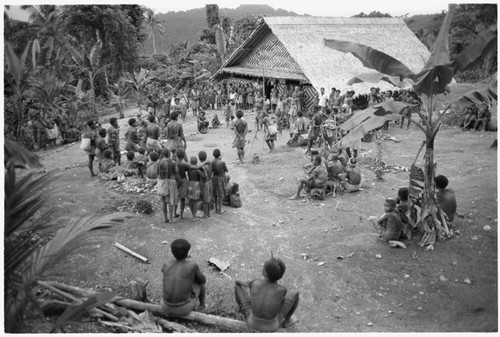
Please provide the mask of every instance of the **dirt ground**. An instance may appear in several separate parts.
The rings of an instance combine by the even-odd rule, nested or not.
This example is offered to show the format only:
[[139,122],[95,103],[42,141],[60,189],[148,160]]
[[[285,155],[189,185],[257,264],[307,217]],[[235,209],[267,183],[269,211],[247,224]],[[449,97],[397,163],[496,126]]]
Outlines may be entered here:
[[[148,294],[153,301],[159,301],[161,294],[161,265],[171,257],[168,244],[176,238],[185,238],[192,243],[191,255],[208,277],[208,313],[215,313],[223,306],[222,315],[231,316],[227,312],[236,309],[232,289],[234,279],[252,279],[260,276],[263,262],[272,254],[285,260],[287,268],[281,283],[300,292],[300,302],[296,314],[300,321],[287,332],[498,332],[497,221],[497,150],[489,147],[497,136],[495,132],[465,132],[456,127],[444,127],[439,131],[435,145],[436,174],[446,174],[457,197],[459,216],[455,219],[456,233],[453,238],[436,243],[434,251],[427,251],[415,242],[406,242],[408,249],[393,249],[378,239],[375,231],[365,218],[383,213],[383,197],[396,197],[398,188],[408,185],[408,172],[385,173],[383,182],[376,179],[368,164],[362,165],[363,191],[318,201],[287,199],[294,193],[297,177],[303,175],[302,166],[309,161],[303,149],[287,148],[288,132],[278,137],[276,154],[269,154],[263,149],[262,132],[258,133],[251,152],[260,155],[261,163],[254,165],[248,152],[246,163],[236,164],[236,151],[231,146],[233,135],[225,126],[210,130],[206,135],[195,134],[195,118],[189,112],[185,127],[188,157],[204,149],[210,156],[214,148],[219,148],[228,167],[231,180],[239,184],[243,208],[222,207],[227,213],[193,223],[188,212],[185,219],[164,225],[160,209],[150,216],[141,215],[114,230],[110,241],[74,252],[45,277],[77,286],[126,292],[128,282],[139,277],[149,281]],[[55,171],[59,178],[55,188],[63,188],[62,196],[56,202],[59,209],[57,216],[70,216],[117,211],[127,198],[144,198],[158,202],[155,194],[121,194],[109,188],[106,181],[91,177],[86,166],[86,154],[76,145],[41,158],[46,169],[69,168]],[[409,167],[413,161],[424,136],[415,126],[406,131],[391,125],[388,132],[400,142],[384,141],[383,161]],[[232,279],[218,274],[205,261],[213,256],[231,264],[226,272]],[[112,242],[119,242],[149,259],[151,264],[145,264],[113,247]],[[376,147],[374,142],[361,144],[361,157],[375,157]],[[252,141],[255,136],[254,115],[245,115],[253,131],[247,137]],[[120,121],[122,137],[125,131],[125,119]],[[423,165],[422,154],[416,164]],[[208,111],[209,119],[215,112]],[[130,110],[127,117],[136,113]],[[487,224],[492,230],[483,229]],[[221,303],[209,303],[218,299]]]

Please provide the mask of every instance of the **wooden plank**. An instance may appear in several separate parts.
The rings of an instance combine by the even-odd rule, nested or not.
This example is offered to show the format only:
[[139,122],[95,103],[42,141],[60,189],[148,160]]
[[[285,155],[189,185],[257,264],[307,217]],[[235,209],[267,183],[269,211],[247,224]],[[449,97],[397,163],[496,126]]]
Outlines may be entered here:
[[114,245],[116,247],[122,250],[140,260],[146,263],[149,263],[149,260],[126,247],[120,244],[115,242]]

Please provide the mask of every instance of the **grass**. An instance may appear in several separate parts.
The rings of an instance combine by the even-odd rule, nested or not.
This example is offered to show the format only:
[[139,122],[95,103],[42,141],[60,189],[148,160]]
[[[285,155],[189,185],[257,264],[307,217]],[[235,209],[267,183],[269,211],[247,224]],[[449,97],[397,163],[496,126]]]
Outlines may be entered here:
[[243,319],[241,314],[237,310],[237,306],[234,294],[234,281],[219,273],[206,273],[207,282],[206,305],[206,313],[209,314],[236,319]]

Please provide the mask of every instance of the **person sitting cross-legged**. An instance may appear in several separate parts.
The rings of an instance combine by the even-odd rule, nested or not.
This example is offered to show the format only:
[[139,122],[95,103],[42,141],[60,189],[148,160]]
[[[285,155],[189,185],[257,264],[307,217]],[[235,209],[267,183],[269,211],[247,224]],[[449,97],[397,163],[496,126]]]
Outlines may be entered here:
[[325,164],[324,164],[320,155],[315,155],[313,163],[313,167],[308,173],[308,177],[306,178],[299,179],[296,194],[289,198],[292,200],[299,199],[301,190],[304,186],[309,189],[318,188],[324,188],[326,182],[328,178],[328,172]]
[[[244,316],[246,323],[249,328],[264,332],[272,332],[282,328],[288,327],[296,323],[297,319],[293,315],[298,305],[299,299],[299,293],[294,291],[288,292],[286,287],[277,283],[283,276],[286,269],[286,265],[281,259],[272,257],[264,263],[263,273],[264,279],[256,279],[249,281],[235,280],[235,298],[240,310]],[[244,288],[249,288],[249,292]]]
[[200,303],[199,309],[205,310],[205,286],[206,280],[197,263],[193,262],[187,260],[189,251],[191,247],[190,243],[184,239],[176,239],[171,244],[171,251],[175,259],[164,264],[162,268],[163,278],[163,292],[161,302],[162,311],[168,316],[181,317],[186,316],[195,308],[198,298]]

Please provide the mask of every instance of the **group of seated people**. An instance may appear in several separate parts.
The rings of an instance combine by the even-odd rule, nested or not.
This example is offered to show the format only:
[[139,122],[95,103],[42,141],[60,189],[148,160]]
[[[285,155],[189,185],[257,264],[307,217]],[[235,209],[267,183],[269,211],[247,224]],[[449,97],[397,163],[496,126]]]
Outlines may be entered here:
[[491,112],[487,103],[483,102],[477,105],[477,104],[467,107],[465,111],[465,115],[463,123],[463,130],[472,129],[473,131],[478,130],[479,125],[483,131],[487,131],[491,118]]
[[[272,257],[264,263],[262,274],[263,278],[245,281],[235,279],[235,296],[239,311],[242,313],[249,329],[265,332],[271,332],[294,325],[298,321],[293,315],[300,299],[298,292],[290,291],[285,287],[277,283],[283,276],[287,266],[281,259]],[[197,263],[188,260],[188,254],[191,247],[190,243],[184,239],[177,239],[172,242],[170,247],[174,258],[162,266],[163,282],[161,304],[162,311],[169,317],[180,317],[187,316],[194,309],[205,311],[206,277],[201,271]]]
[[290,197],[291,200],[299,199],[302,189],[305,188],[308,193],[312,193],[320,199],[323,199],[325,194],[330,193],[334,196],[337,194],[341,194],[346,191],[349,192],[355,192],[360,190],[361,179],[362,180],[360,167],[356,157],[350,157],[346,148],[340,147],[337,151],[331,152],[324,155],[320,155],[318,150],[311,150],[312,162],[312,168],[310,163],[306,165],[307,172],[305,178],[299,179],[296,192],[294,196]]
[[[377,219],[376,217],[368,217],[374,227],[380,234],[380,238],[386,241],[398,241],[402,239],[411,239],[416,226],[415,219],[415,210],[413,209],[411,200],[409,197],[409,188],[403,187],[398,190],[398,195],[396,199],[390,198],[386,198],[384,204],[384,214]],[[445,220],[450,226],[454,218],[457,207],[454,191],[448,188],[448,179],[442,175],[435,176],[436,196],[438,207],[443,211]]]

